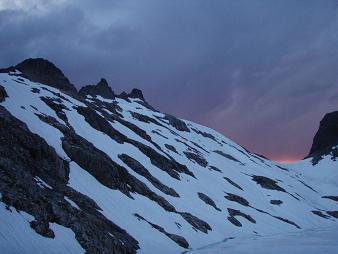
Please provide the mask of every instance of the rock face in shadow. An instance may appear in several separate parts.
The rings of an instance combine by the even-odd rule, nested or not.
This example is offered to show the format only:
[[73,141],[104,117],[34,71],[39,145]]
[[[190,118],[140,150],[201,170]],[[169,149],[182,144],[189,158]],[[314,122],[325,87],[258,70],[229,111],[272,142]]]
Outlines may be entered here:
[[133,145],[139,149],[142,153],[148,157],[153,165],[168,173],[169,175],[178,180],[180,180],[179,173],[184,173],[194,177],[194,174],[184,165],[179,163],[172,158],[169,159],[158,152],[152,148],[140,142],[130,139],[115,129],[106,119],[101,116],[94,110],[87,107],[77,107],[78,113],[84,116],[86,121],[95,129],[104,133],[117,142],[121,144],[124,143],[128,143]]
[[236,202],[244,206],[248,206],[250,205],[248,201],[244,198],[238,195],[230,193],[227,193],[227,196],[225,196],[226,199],[230,201]]
[[273,205],[281,205],[283,202],[284,201],[278,200],[270,200],[270,203]]
[[205,233],[208,233],[208,230],[212,230],[212,229],[208,223],[191,214],[187,212],[180,212],[179,214],[190,224],[196,229],[194,230],[199,230]]
[[227,219],[234,225],[240,227],[242,227],[242,223],[234,217],[238,216],[242,217],[246,219],[252,223],[256,223],[256,221],[249,215],[244,213],[239,210],[234,209],[230,208],[228,208],[229,217],[228,215]]
[[128,97],[133,98],[141,99],[141,100],[145,101],[142,91],[139,89],[134,88],[128,95]]
[[211,206],[218,211],[220,211],[222,210],[218,208],[216,204],[210,197],[203,193],[199,192],[197,193],[199,198],[206,203],[206,204]]
[[320,125],[318,130],[315,136],[314,135],[313,143],[308,156],[306,157],[313,157],[313,162],[316,163],[320,160],[322,155],[326,155],[333,151],[333,156],[336,157],[338,156],[338,149],[332,149],[332,147],[338,145],[338,111],[334,111],[325,115],[323,119],[320,121]]
[[139,162],[135,159],[131,157],[126,154],[122,154],[118,155],[119,158],[120,159],[133,170],[137,173],[141,175],[151,182],[156,188],[160,190],[164,193],[168,195],[170,195],[174,197],[179,197],[178,193],[173,189],[167,186],[162,183],[156,178],[150,174],[148,170]]
[[76,93],[76,89],[73,84],[71,84],[67,77],[63,74],[63,72],[52,63],[45,59],[41,58],[37,58],[33,59],[27,59],[15,66],[15,68],[22,72],[23,76],[32,81],[37,82],[51,86],[62,90]]
[[252,181],[253,180],[263,188],[273,190],[284,192],[286,192],[285,189],[284,189],[277,184],[277,181],[274,180],[264,176],[259,176],[255,175],[252,177]]
[[102,78],[96,85],[89,85],[85,86],[80,89],[79,94],[82,96],[90,95],[94,97],[95,97],[98,95],[108,99],[114,99],[115,97],[114,93],[106,80],[107,79]]
[[[30,225],[35,232],[45,237],[52,238],[56,237],[53,230],[49,227],[49,223],[55,223],[71,229],[75,234],[75,238],[88,253],[98,253],[135,254],[138,247],[138,242],[125,231],[102,215],[98,206],[92,199],[76,191],[67,185],[69,176],[69,165],[67,161],[59,157],[53,148],[48,145],[41,137],[30,132],[25,124],[12,116],[4,107],[0,106],[0,192],[2,196],[1,200],[8,208],[26,212],[35,218]],[[66,196],[79,206],[79,209],[74,207],[67,201]]]
[[194,153],[192,152],[185,151],[183,152],[188,159],[192,161],[197,163],[198,164],[202,167],[206,167],[208,164],[207,160],[204,158],[203,158],[201,154]]
[[4,87],[0,85],[0,102],[6,101],[5,100],[5,98],[9,97],[8,96]]
[[166,114],[164,118],[164,119],[168,121],[170,125],[174,127],[176,130],[186,132],[190,132],[190,130],[187,126],[185,122],[171,115],[167,114]]
[[237,162],[241,163],[240,161],[235,158],[231,155],[224,153],[223,151],[215,150],[214,152],[222,156],[227,159]]
[[229,178],[227,177],[223,177],[226,181],[235,187],[243,191],[243,188]]

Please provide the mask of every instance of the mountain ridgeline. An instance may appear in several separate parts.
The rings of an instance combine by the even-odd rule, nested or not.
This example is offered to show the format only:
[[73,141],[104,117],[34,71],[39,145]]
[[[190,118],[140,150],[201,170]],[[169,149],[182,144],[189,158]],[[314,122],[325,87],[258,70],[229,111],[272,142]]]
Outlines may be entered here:
[[103,78],[95,85],[84,86],[78,91],[61,70],[47,60],[39,58],[26,60],[15,66],[0,70],[0,249],[5,253],[48,253],[51,249],[56,253],[184,253],[202,250],[215,243],[250,235],[255,236],[295,231],[332,225],[338,218],[337,150],[338,144],[338,112],[329,113],[322,120],[308,157],[294,164],[279,164],[249,151],[212,129],[155,110],[145,99],[141,90],[135,88],[129,93],[116,94]]

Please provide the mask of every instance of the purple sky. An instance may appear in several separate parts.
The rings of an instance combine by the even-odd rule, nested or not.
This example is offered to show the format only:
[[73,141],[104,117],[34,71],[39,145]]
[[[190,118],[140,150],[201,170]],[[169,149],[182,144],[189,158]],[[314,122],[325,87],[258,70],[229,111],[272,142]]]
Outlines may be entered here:
[[78,0],[69,1],[61,0],[0,0],[0,66],[4,67],[15,64],[29,57],[45,57],[60,67],[77,87],[95,83],[102,77],[106,78],[117,93],[137,87],[142,89],[148,101],[158,109],[214,128],[250,150],[277,160],[294,160],[304,157],[307,153],[320,120],[325,113],[338,109],[338,0],[289,0],[272,1],[268,0],[216,0],[212,1],[198,0],[106,0],[100,1]]

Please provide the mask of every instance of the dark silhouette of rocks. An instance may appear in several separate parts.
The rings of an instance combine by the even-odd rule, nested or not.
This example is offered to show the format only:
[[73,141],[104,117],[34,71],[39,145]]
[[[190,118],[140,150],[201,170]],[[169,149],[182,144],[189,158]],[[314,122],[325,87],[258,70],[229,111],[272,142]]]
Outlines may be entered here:
[[202,167],[206,167],[208,164],[207,160],[206,159],[202,157],[202,155],[196,153],[185,151],[183,152],[188,159],[192,161],[197,163],[198,164]]
[[226,181],[235,187],[243,191],[242,187],[240,186],[232,180],[231,179],[227,177],[223,177]]
[[111,88],[106,80],[107,79],[102,78],[96,85],[88,85],[83,87],[79,90],[79,94],[83,96],[90,95],[94,97],[95,97],[98,95],[108,99],[114,99],[115,97],[113,90]]
[[234,209],[230,208],[228,208],[229,217],[228,215],[227,219],[234,225],[240,227],[242,226],[241,222],[234,217],[238,216],[242,217],[246,219],[252,223],[256,223],[256,221],[249,215],[244,213],[239,210]]
[[241,163],[241,162],[232,156],[223,152],[224,151],[215,150],[214,152],[226,158],[227,159],[237,162]]
[[[135,254],[138,248],[138,242],[125,231],[110,221],[101,214],[100,209],[92,199],[76,191],[67,185],[69,178],[69,166],[67,161],[59,157],[53,148],[48,145],[41,137],[30,132],[26,125],[11,115],[4,107],[0,106],[0,191],[2,195],[1,201],[7,205],[9,209],[13,208],[31,214],[35,219],[29,224],[38,234],[51,238],[55,237],[53,230],[49,227],[49,223],[55,223],[71,229],[75,234],[76,238],[87,253],[111,253],[124,254]],[[69,197],[79,206],[80,210],[75,208],[65,200],[65,196]],[[43,180],[49,187],[41,188],[38,183],[39,179]]]
[[9,97],[8,96],[6,91],[4,87],[0,85],[0,102],[6,101],[5,100],[5,98]]
[[225,196],[226,199],[230,201],[236,202],[244,206],[248,206],[250,205],[248,201],[244,198],[238,195],[230,193],[227,193],[227,196]]
[[71,84],[67,77],[63,73],[61,70],[52,63],[45,59],[41,58],[29,58],[20,63],[15,66],[15,69],[19,70],[23,75],[26,78],[34,82],[38,82],[44,84],[57,88],[61,90],[76,93],[76,89],[73,84]]
[[260,176],[254,175],[252,178],[253,180],[263,188],[273,190],[284,192],[286,192],[285,189],[284,189],[277,184],[277,181],[274,180],[264,176]]
[[118,155],[119,158],[120,159],[133,170],[137,173],[143,176],[151,182],[156,188],[160,190],[164,193],[168,195],[170,195],[174,197],[179,197],[179,196],[175,190],[167,186],[162,183],[156,178],[150,174],[148,170],[139,162],[126,154],[122,154]]
[[184,121],[181,120],[171,115],[167,114],[166,114],[164,119],[168,121],[171,126],[172,126],[179,131],[190,132],[189,128],[187,126]]
[[212,207],[218,211],[220,211],[222,210],[218,208],[216,204],[210,197],[203,193],[199,192],[197,193],[199,198],[208,205],[212,206]]
[[120,93],[117,97],[127,100],[129,100],[131,98],[135,99],[139,99],[144,102],[140,104],[142,105],[146,105],[148,108],[149,106],[144,97],[143,92],[139,89],[135,88],[129,93],[128,93],[124,91]]
[[281,205],[283,202],[280,200],[270,200],[270,203],[274,205]]
[[128,97],[133,98],[137,98],[142,100],[145,101],[142,91],[139,89],[134,88],[129,94]]
[[316,164],[321,159],[323,155],[326,155],[332,152],[333,157],[338,157],[338,149],[332,149],[332,147],[338,145],[338,110],[330,113],[326,114],[320,122],[319,128],[313,139],[312,147],[311,148],[309,154],[306,158],[313,157],[313,163]]

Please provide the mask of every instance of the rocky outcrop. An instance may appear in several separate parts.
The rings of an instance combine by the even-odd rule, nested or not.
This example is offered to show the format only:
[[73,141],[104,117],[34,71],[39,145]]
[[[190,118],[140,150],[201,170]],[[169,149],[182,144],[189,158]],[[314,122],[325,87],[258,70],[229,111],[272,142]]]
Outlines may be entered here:
[[232,224],[236,226],[241,227],[242,225],[240,221],[236,219],[236,216],[238,216],[242,217],[246,219],[252,223],[256,223],[256,221],[249,215],[244,213],[239,210],[234,209],[230,208],[228,208],[228,212],[229,214],[228,219]]
[[108,99],[114,99],[115,97],[114,93],[106,80],[107,79],[102,78],[96,85],[89,85],[82,87],[79,91],[79,95],[83,96],[90,95],[94,97],[95,97],[98,95]]
[[117,156],[128,166],[133,170],[140,175],[141,175],[151,182],[155,187],[164,193],[168,195],[170,195],[174,197],[179,197],[178,193],[173,189],[167,186],[162,183],[156,178],[150,174],[148,170],[139,162],[135,159],[131,157],[126,154],[121,154]]
[[177,154],[178,154],[178,153],[175,147],[171,145],[167,144],[165,144],[165,147],[171,151]]
[[194,128],[191,128],[191,130],[192,130],[196,133],[203,136],[203,137],[208,138],[216,142],[218,142],[216,138],[211,134],[209,133],[203,132]]
[[186,132],[190,132],[190,129],[189,129],[184,121],[177,118],[171,115],[167,114],[166,114],[164,118],[164,119],[168,121],[170,125],[174,127],[176,130]]
[[334,111],[325,115],[323,119],[320,121],[320,125],[318,130],[313,139],[313,143],[308,156],[313,158],[313,163],[316,164],[321,159],[323,155],[328,155],[331,151],[334,158],[338,157],[338,149],[333,149],[331,148],[338,145],[338,111]]
[[129,98],[135,98],[139,99],[143,101],[145,101],[142,91],[139,89],[134,88],[128,95]]
[[130,139],[115,129],[108,121],[93,110],[88,107],[77,107],[77,112],[84,116],[86,121],[95,129],[104,133],[117,142],[121,144],[124,143],[128,143],[133,145],[139,149],[142,153],[148,157],[153,165],[168,173],[171,176],[179,180],[179,173],[184,173],[189,175],[194,176],[192,172],[184,165],[179,163],[172,158],[168,159],[168,158],[162,155],[154,149],[140,142]]
[[240,186],[229,178],[227,177],[223,177],[226,181],[235,187],[243,191],[242,187]]
[[210,171],[215,171],[221,173],[223,173],[221,172],[223,171],[218,168],[214,166],[210,166],[208,167]]
[[[135,192],[150,199],[155,202],[166,211],[176,213],[180,215],[190,224],[195,228],[205,233],[211,228],[208,223],[189,213],[177,211],[166,199],[158,195],[149,189],[146,184],[145,184],[132,175],[128,173],[127,169],[113,161],[103,152],[98,149],[92,144],[80,136],[79,136],[71,129],[59,123],[55,118],[42,115],[38,115],[41,120],[60,130],[65,135],[62,139],[62,146],[64,150],[70,158],[98,180],[101,183],[107,187],[118,190],[132,199],[131,192]],[[173,167],[178,162],[173,162],[163,156],[161,157],[167,161],[160,165],[167,167]],[[158,156],[153,155],[155,159]],[[148,150],[149,152],[154,150]]]
[[277,181],[274,180],[264,176],[260,176],[254,175],[252,178],[253,180],[263,188],[273,190],[284,192],[286,192],[285,189],[284,189],[277,184]]
[[203,157],[202,156],[201,154],[194,153],[186,151],[183,152],[188,159],[192,161],[197,163],[198,164],[202,167],[206,167],[208,164],[207,160]]
[[179,213],[185,220],[195,228],[195,230],[199,230],[205,233],[209,232],[207,231],[212,229],[208,223],[187,212],[182,212],[180,213]]
[[337,219],[338,219],[338,211],[327,211],[327,215],[328,214],[333,217]]
[[223,152],[224,151],[216,150],[214,152],[224,157],[225,158],[239,163],[242,164],[241,162],[232,156]]
[[312,212],[312,213],[318,216],[323,218],[328,219],[331,217],[325,214],[321,211],[317,210],[314,210],[310,212]]
[[66,123],[68,123],[68,119],[66,115],[63,110],[69,110],[64,104],[63,106],[61,99],[58,98],[58,99],[46,97],[41,96],[40,99],[48,106],[52,109],[53,109],[57,116],[61,119]]
[[212,207],[218,211],[220,211],[222,210],[218,208],[216,204],[210,197],[203,193],[199,192],[198,193],[198,197],[204,202],[208,205],[212,206]]
[[73,84],[71,84],[67,77],[63,73],[63,72],[52,63],[45,59],[41,58],[37,58],[33,59],[27,59],[15,66],[15,69],[19,70],[23,75],[26,78],[34,82],[37,82],[51,86],[61,90],[76,93],[76,89]]
[[338,202],[338,196],[322,196],[322,198],[324,198],[332,200]]
[[283,202],[280,200],[270,200],[270,203],[273,205],[281,205]]
[[144,97],[143,92],[139,89],[135,88],[129,93],[128,93],[124,91],[117,96],[118,97],[125,100],[130,101],[129,99],[139,99],[138,103],[152,110],[154,109],[146,102],[146,101]]
[[226,199],[230,201],[236,202],[244,206],[248,206],[250,205],[248,201],[244,198],[238,195],[230,193],[227,193],[227,196],[225,196]]
[[6,91],[4,87],[0,85],[0,102],[6,101],[5,100],[5,98],[9,97],[8,96]]
[[[45,237],[53,238],[55,235],[48,223],[55,223],[71,229],[75,234],[77,240],[88,253],[99,253],[134,254],[138,248],[138,242],[125,231],[104,217],[99,211],[100,209],[94,201],[68,186],[69,169],[68,162],[58,156],[53,148],[37,135],[30,132],[25,124],[15,118],[4,108],[0,105],[0,191],[2,195],[1,201],[7,205],[8,209],[14,208],[32,215],[35,219],[29,224],[37,233]],[[65,200],[66,196],[70,198],[78,205],[80,209],[75,208]]]

